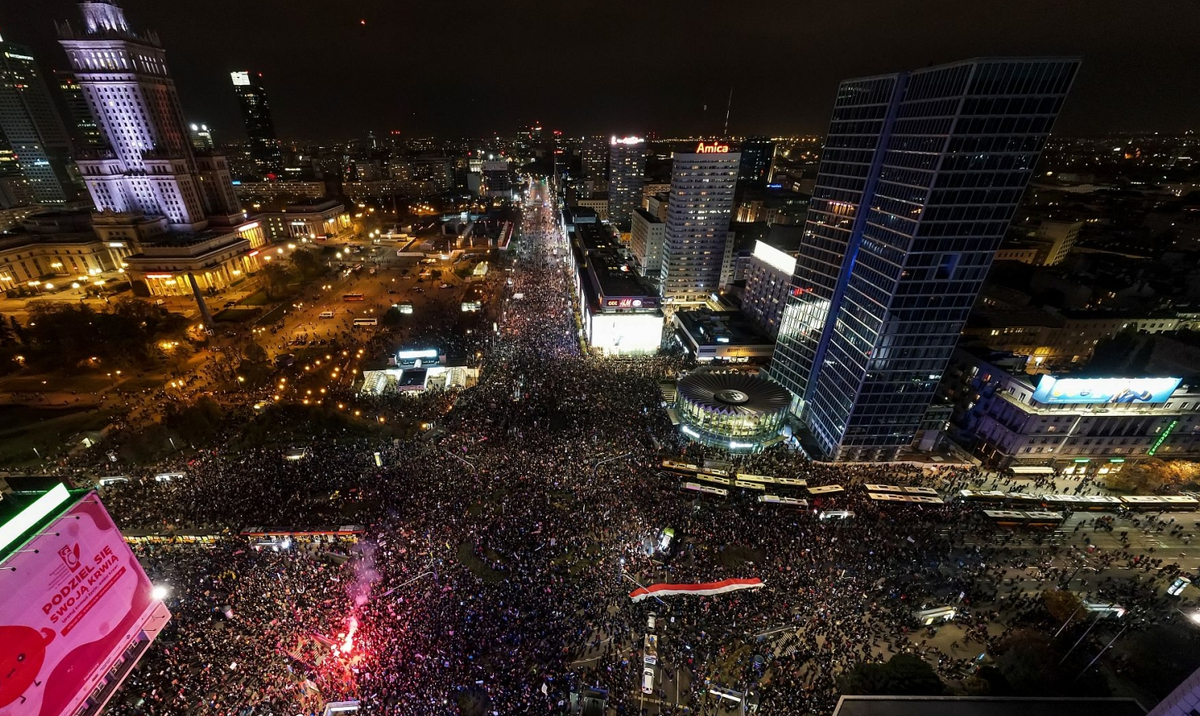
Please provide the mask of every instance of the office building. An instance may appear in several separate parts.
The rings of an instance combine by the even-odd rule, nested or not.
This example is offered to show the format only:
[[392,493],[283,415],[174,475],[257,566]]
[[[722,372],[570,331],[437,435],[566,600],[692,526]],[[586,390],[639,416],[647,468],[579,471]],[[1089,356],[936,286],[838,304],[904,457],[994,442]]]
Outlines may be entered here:
[[796,250],[785,251],[762,240],[756,240],[754,249],[747,266],[742,301],[742,308],[745,314],[770,336],[774,337],[778,335],[784,307],[791,289],[791,282],[796,266]]
[[1080,64],[1076,59],[976,59],[919,70],[846,81],[840,85],[799,254],[792,292],[784,312],[772,375],[794,394],[793,412],[802,418],[815,451],[827,459],[888,460],[912,444],[967,317]]
[[609,150],[606,140],[603,136],[591,136],[584,138],[581,149],[582,181],[581,191],[584,197],[590,197],[597,192],[603,192],[607,190],[607,175]]
[[67,109],[70,126],[76,149],[87,152],[104,148],[104,138],[92,114],[91,110],[82,88],[73,72],[55,71],[54,76]]
[[28,47],[0,39],[0,130],[11,147],[34,202],[45,204],[61,204],[73,198],[75,193],[70,176],[71,150],[70,139],[55,107],[47,86]]
[[675,304],[702,303],[718,289],[725,263],[740,155],[725,144],[700,142],[692,153],[674,153],[660,286],[662,297]]
[[618,138],[614,136],[610,140],[608,202],[609,221],[620,226],[629,224],[633,209],[641,204],[645,165],[645,140],[639,137],[630,137]]
[[640,207],[635,209],[632,215],[631,228],[630,252],[634,256],[637,271],[641,276],[657,281],[661,270],[663,247],[666,236],[666,224],[658,217]]
[[189,138],[194,149],[200,152],[207,152],[215,149],[213,138],[211,132],[206,124],[191,123],[188,127],[189,131]]
[[1067,221],[1043,220],[1037,229],[1036,238],[1047,245],[1046,257],[1043,265],[1052,266],[1060,264],[1067,256],[1078,240],[1078,236],[1083,224],[1081,221]]
[[1083,225],[1083,221],[1042,220],[1035,231],[1029,236],[1007,239],[997,252],[996,261],[1012,261],[1038,266],[1054,266],[1062,263],[1076,244],[1080,230]]
[[[29,190],[29,183],[22,173],[17,158],[2,131],[0,131],[0,209],[12,209],[29,206],[33,203],[32,195]],[[5,225],[0,224],[0,230],[4,230]]]
[[774,158],[776,146],[768,137],[751,137],[742,142],[740,147],[741,159],[738,175],[738,181],[740,185],[761,189],[766,186]]
[[282,174],[283,164],[279,142],[276,134],[267,94],[260,82],[262,74],[248,71],[236,71],[231,73],[231,78],[240,106],[244,124],[249,138],[250,156],[260,177]]
[[512,198],[512,181],[508,162],[504,160],[497,161],[483,161],[481,170],[482,178],[482,186],[481,191],[484,196],[496,198]]

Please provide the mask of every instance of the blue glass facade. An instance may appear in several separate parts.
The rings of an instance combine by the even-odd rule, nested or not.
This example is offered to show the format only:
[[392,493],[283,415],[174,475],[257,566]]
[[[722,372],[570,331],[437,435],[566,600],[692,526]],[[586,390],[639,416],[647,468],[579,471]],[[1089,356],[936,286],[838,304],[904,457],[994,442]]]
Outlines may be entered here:
[[966,319],[1078,69],[1076,59],[979,59],[892,75],[845,81],[839,90],[770,374],[794,394],[793,408],[826,458],[885,461],[912,443]]

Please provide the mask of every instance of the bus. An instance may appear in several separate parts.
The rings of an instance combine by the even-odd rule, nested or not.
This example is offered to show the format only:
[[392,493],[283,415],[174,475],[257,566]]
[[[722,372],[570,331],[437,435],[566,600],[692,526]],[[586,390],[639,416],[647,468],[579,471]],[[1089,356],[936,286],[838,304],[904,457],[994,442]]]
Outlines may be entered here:
[[355,318],[353,322],[353,326],[374,326],[378,325],[378,318]]
[[360,293],[348,293],[343,295],[343,300],[347,302],[360,301],[364,301],[364,295]]
[[677,474],[687,476],[691,476],[701,471],[701,469],[698,465],[665,459],[661,462],[663,470]]
[[1053,529],[1061,524],[1065,518],[1062,512],[1046,511],[989,510],[984,510],[983,515],[992,523],[1002,527],[1013,527],[1020,526],[1024,527]]
[[728,489],[714,487],[693,482],[685,482],[680,486],[682,490],[686,490],[723,497],[727,497],[729,493]]
[[1120,496],[1120,501],[1126,509],[1137,511],[1196,511],[1200,503],[1195,497],[1187,496]]

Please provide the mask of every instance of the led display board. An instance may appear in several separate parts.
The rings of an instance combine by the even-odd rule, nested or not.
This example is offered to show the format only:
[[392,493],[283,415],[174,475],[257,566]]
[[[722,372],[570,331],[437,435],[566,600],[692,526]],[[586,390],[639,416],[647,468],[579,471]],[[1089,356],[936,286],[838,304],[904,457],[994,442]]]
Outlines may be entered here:
[[90,492],[0,563],[0,716],[55,716],[75,713],[109,674],[133,641],[151,638],[166,624],[167,611],[155,597],[151,583],[96,494]]
[[1165,402],[1180,384],[1181,378],[1055,378],[1051,376],[1042,376],[1033,395],[1033,400],[1046,404],[1152,404]]

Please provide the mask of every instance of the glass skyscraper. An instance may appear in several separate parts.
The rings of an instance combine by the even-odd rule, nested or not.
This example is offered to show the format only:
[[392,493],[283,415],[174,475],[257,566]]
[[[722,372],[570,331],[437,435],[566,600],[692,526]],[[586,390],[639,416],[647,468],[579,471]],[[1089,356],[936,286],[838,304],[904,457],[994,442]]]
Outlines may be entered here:
[[281,175],[283,162],[266,91],[260,83],[261,73],[254,73],[247,71],[237,71],[231,73],[232,82],[237,95],[250,145],[250,157],[261,177],[270,174]]
[[638,137],[628,137],[620,138],[613,136],[610,141],[609,180],[608,186],[609,202],[608,214],[610,223],[628,229],[633,209],[640,205],[644,178],[645,160],[645,140]]
[[770,374],[793,393],[793,408],[823,457],[848,460],[889,460],[912,443],[968,315],[1078,69],[1079,60],[1066,58],[976,59],[909,72],[845,81],[840,85]]
[[71,148],[69,137],[54,104],[46,84],[28,48],[22,45],[6,42],[0,37],[0,131],[11,146],[34,201],[43,204],[61,204],[75,196],[70,174]]

